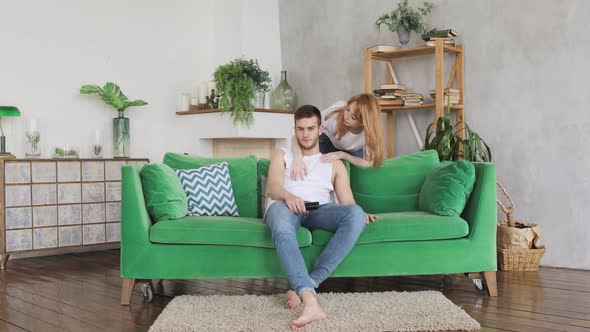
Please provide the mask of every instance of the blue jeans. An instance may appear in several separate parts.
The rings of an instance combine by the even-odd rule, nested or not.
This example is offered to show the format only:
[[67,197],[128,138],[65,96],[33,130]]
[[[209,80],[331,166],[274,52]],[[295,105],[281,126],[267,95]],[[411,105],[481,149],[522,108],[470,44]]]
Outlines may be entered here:
[[[366,225],[366,213],[357,205],[324,204],[306,214],[296,214],[289,209],[283,201],[277,201],[270,206],[265,216],[265,221],[271,231],[273,240],[283,268],[287,275],[291,286],[300,297],[302,292],[307,290],[313,292],[337,267],[348,254],[355,244]],[[311,231],[319,229],[335,233],[320,255],[315,261],[310,274],[307,269],[296,239],[296,231],[302,225]]]
[[331,152],[342,151],[359,158],[364,158],[364,152],[362,148],[356,151],[350,151],[340,150],[335,147],[328,136],[325,134],[321,134],[319,141],[320,152],[323,154],[326,154]]

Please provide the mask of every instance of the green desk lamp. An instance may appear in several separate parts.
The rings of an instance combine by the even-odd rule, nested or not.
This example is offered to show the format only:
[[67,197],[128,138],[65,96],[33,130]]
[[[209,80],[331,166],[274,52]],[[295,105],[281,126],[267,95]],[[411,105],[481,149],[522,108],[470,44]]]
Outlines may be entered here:
[[14,158],[15,156],[7,152],[6,152],[4,132],[1,125],[1,121],[2,117],[7,116],[20,116],[20,112],[17,107],[11,106],[0,106],[0,159],[3,159]]

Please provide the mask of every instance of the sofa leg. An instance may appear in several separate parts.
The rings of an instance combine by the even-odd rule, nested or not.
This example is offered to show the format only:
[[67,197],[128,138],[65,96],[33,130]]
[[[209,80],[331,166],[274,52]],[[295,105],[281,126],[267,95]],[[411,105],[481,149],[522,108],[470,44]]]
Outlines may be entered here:
[[122,279],[121,300],[121,305],[129,305],[134,287],[135,283],[135,279],[133,278],[124,278]]
[[496,275],[496,271],[484,271],[483,274],[489,296],[493,297],[497,297],[497,286]]

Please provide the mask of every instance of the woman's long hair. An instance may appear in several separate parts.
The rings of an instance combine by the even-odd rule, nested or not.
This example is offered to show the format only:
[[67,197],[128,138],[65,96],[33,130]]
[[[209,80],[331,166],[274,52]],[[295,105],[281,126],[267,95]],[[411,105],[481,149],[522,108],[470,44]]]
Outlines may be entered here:
[[[356,101],[358,110],[358,115],[362,123],[365,136],[365,160],[373,161],[373,167],[379,167],[383,160],[382,137],[383,139],[380,110],[377,98],[371,94],[362,93],[351,97],[347,102],[347,107]],[[349,130],[344,123],[344,117],[345,107],[327,115],[328,118],[336,114],[337,118],[337,127],[336,138],[341,139]]]

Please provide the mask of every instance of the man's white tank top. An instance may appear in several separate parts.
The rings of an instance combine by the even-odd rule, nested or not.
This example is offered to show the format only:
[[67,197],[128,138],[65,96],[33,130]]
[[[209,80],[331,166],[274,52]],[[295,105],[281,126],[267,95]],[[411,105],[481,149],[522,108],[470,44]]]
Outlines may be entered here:
[[[331,193],[334,189],[332,182],[332,163],[323,163],[320,161],[321,153],[310,156],[304,156],[303,160],[307,168],[307,175],[303,180],[293,181],[290,176],[291,168],[293,157],[292,153],[290,149],[282,148],[284,152],[284,159],[286,167],[283,183],[284,188],[289,192],[301,198],[305,201],[316,202],[323,204],[331,203]],[[267,196],[265,208],[265,212],[274,201]]]

